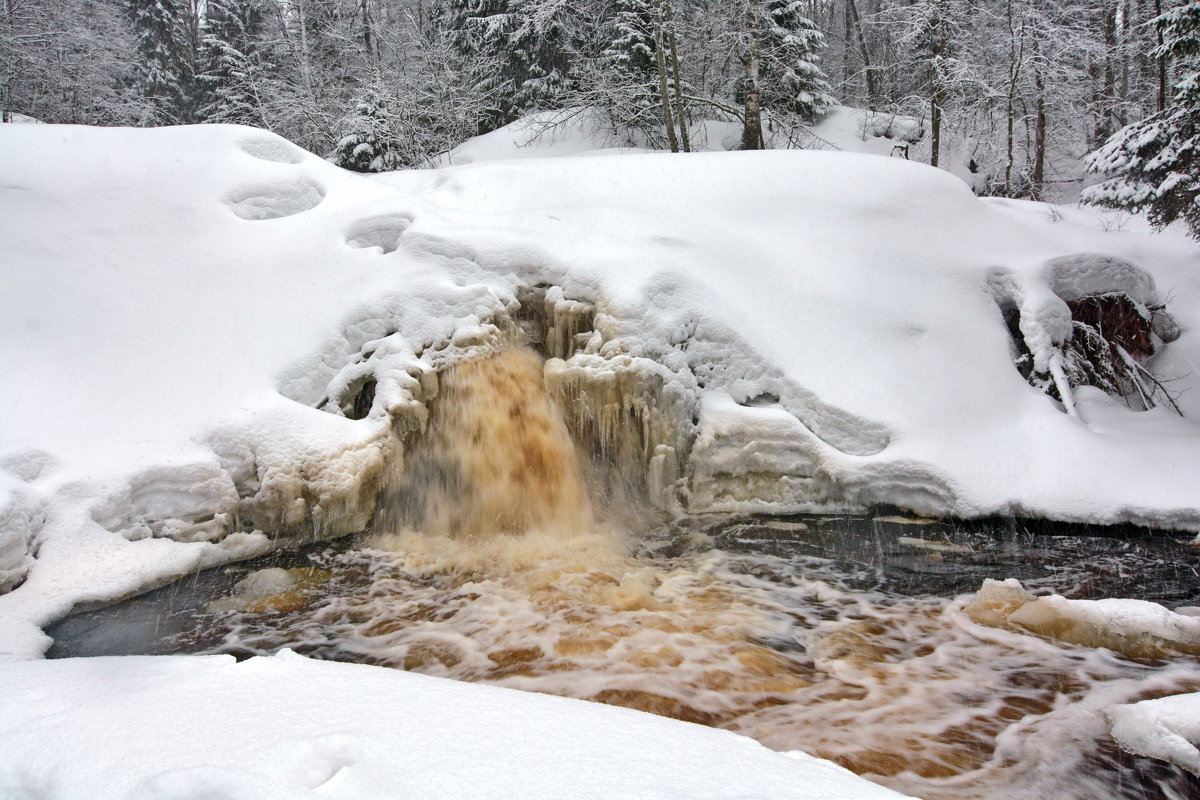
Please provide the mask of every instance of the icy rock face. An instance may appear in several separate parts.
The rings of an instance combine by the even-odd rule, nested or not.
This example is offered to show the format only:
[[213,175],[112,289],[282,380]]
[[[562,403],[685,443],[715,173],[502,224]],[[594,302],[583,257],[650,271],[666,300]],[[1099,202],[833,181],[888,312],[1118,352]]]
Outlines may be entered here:
[[11,590],[23,580],[33,563],[39,534],[46,521],[45,502],[35,493],[30,484],[55,470],[56,462],[49,454],[36,450],[25,450],[8,454],[0,463],[0,594]]
[[[269,417],[265,416],[220,430],[211,437],[211,445],[220,458],[222,467],[235,483],[239,497],[236,513],[243,526],[283,534],[328,538],[364,529],[373,509],[374,496],[380,487],[388,455],[398,442],[387,423],[360,426],[344,418],[297,406]],[[325,435],[296,437],[293,432],[301,427]]]
[[528,338],[547,358],[570,359],[578,349],[583,349],[595,331],[596,305],[591,302],[567,298],[561,286],[522,286],[516,291],[519,307],[514,316],[517,323]]
[[25,577],[33,563],[37,536],[45,521],[45,513],[41,502],[21,486],[6,487],[0,482],[0,594],[9,591],[18,585]]
[[625,355],[612,358],[591,354],[577,354],[567,361],[553,360],[546,364],[545,378],[548,388],[562,410],[569,430],[592,457],[592,464],[606,493],[615,499],[647,499],[652,506],[671,512],[680,509],[680,483],[693,434],[691,419],[692,396],[662,366],[650,360]]
[[221,539],[231,530],[233,518],[238,509],[237,493],[229,474],[213,461],[193,464],[157,467],[141,471],[132,476],[122,490],[107,497],[92,509],[92,518],[103,527],[132,541],[152,537],[167,538],[182,542],[215,541]]
[[1061,641],[1089,647],[1103,647],[1137,658],[1155,658],[1179,654],[1200,655],[1200,619],[1173,612],[1155,603],[1128,599],[1072,600],[1057,595],[1038,597],[1028,593],[1016,579],[1001,581],[986,580],[975,598],[966,604],[964,611],[976,622],[996,627],[1010,626]]
[[[519,307],[513,316],[522,332],[548,357],[544,378],[579,446],[590,456],[593,475],[604,498],[646,502],[653,508],[672,513],[795,511],[858,507],[876,499],[857,487],[836,484],[825,468],[829,454],[875,454],[886,448],[890,434],[881,426],[827,405],[769,365],[733,332],[710,324],[700,326],[685,317],[664,325],[658,335],[630,334],[637,322],[604,311],[607,304],[600,300],[568,298],[560,286],[518,288]],[[653,302],[670,308],[674,303],[669,290]],[[946,503],[931,505],[921,499],[917,506],[945,511]]]
[[836,493],[828,476],[821,468],[820,440],[772,398],[741,405],[728,396],[708,395],[701,405],[698,437],[691,456],[689,508],[693,510],[736,512],[759,510],[765,503],[786,514],[824,508],[841,499]]

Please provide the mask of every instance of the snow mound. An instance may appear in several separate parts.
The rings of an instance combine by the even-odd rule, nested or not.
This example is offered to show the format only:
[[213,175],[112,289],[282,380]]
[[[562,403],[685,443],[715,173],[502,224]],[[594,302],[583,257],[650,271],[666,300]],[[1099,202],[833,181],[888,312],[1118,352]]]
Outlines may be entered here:
[[244,186],[228,194],[225,201],[233,213],[245,220],[262,220],[275,219],[305,212],[314,208],[324,199],[325,191],[319,184],[305,177],[296,177],[289,180]]
[[1101,254],[1084,253],[1060,257],[1050,260],[1043,269],[1043,278],[1055,294],[1064,301],[1076,300],[1087,295],[1110,293],[1122,293],[1143,304],[1148,304],[1157,300],[1154,279],[1143,270],[1125,260]]
[[[649,800],[766,797],[797,800],[883,800],[903,795],[870,783],[833,764],[798,753],[782,755],[736,734],[614,707],[475,684],[468,684],[378,667],[314,661],[285,650],[276,656],[237,663],[231,656],[98,658],[0,664],[0,716],[6,721],[0,733],[0,794],[8,800],[73,798],[187,800],[216,797],[243,800],[391,797],[443,798],[606,799],[637,797]],[[138,758],[129,758],[130,742],[137,742]]]
[[312,158],[311,154],[292,144],[276,136],[256,136],[243,139],[240,143],[241,150],[248,155],[258,159],[285,164],[299,164],[307,158]]
[[[441,167],[520,159],[648,153],[654,150],[638,131],[615,128],[593,109],[572,108],[567,110],[541,112],[524,117],[494,131],[472,138],[435,160],[435,166]],[[835,105],[791,141],[779,133],[772,136],[769,116],[767,127],[770,147],[782,149],[799,146],[805,149],[832,150],[907,158],[908,146],[920,140],[924,134],[922,123],[910,117]],[[693,152],[720,152],[740,149],[741,143],[741,122],[701,118],[691,123],[690,134]]]

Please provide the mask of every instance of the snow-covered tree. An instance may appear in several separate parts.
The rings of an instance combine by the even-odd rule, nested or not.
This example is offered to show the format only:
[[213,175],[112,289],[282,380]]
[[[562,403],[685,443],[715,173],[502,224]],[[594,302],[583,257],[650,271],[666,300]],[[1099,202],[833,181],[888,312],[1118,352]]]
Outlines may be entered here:
[[536,110],[557,108],[570,87],[569,71],[572,64],[571,19],[578,11],[568,0],[449,0],[443,13],[453,41],[474,84],[493,101],[480,122],[480,131],[485,132],[509,123],[521,115]]
[[379,172],[397,169],[402,166],[399,156],[399,145],[389,109],[389,98],[376,86],[370,85],[361,93],[351,113],[346,116],[342,124],[342,134],[330,158],[338,166],[358,172]]
[[197,97],[195,81],[200,45],[202,3],[198,0],[131,0],[129,8],[137,40],[136,49],[138,60],[136,90],[154,110],[157,123],[168,122],[177,123],[194,121]]
[[802,12],[803,6],[800,0],[745,0],[743,26],[739,37],[743,75],[736,94],[744,107],[742,149],[759,149],[766,145],[761,117],[764,110],[781,115],[797,115],[808,122],[822,113],[832,102],[825,76],[818,65],[818,51],[824,47],[824,37]]
[[767,108],[796,114],[809,121],[819,116],[832,104],[831,89],[819,64],[819,53],[824,47],[824,37],[813,22],[803,14],[804,4],[799,0],[767,0],[764,7],[765,21],[762,30],[760,50],[762,57],[759,74],[762,85],[762,101]]
[[198,115],[204,121],[249,124],[261,123],[259,81],[263,66],[260,60],[259,41],[264,23],[264,9],[257,0],[208,0],[201,53],[202,72],[197,76],[198,90],[201,96]]
[[176,0],[131,0],[131,11],[137,38],[136,51],[139,57],[137,91],[150,102],[165,119],[177,120],[186,96],[178,38],[181,10]]
[[615,129],[636,131],[642,139],[641,144],[667,145],[674,151],[690,149],[686,103],[684,96],[689,91],[685,86],[679,62],[672,4],[667,0],[617,0],[612,7],[612,19],[601,25],[602,52],[591,70],[584,67],[580,91],[572,95],[572,102],[601,109]]
[[144,104],[128,90],[135,73],[134,39],[124,3],[117,0],[56,0],[52,2],[0,2],[0,113],[6,121],[10,112],[26,114],[47,122],[87,124],[130,124],[142,121]]
[[1172,106],[1119,130],[1098,150],[1088,156],[1086,163],[1089,171],[1113,176],[1084,191],[1082,199],[1086,202],[1107,207],[1146,211],[1152,223],[1161,227],[1179,219],[1185,220],[1193,237],[1200,239],[1200,0],[1191,0],[1183,5],[1164,13],[1155,20],[1164,41],[1154,55],[1170,57],[1178,70]]
[[659,74],[656,61],[658,46],[653,7],[649,0],[616,0],[611,28],[611,38],[603,52],[600,65],[612,78],[612,87],[619,93],[614,99],[619,105],[614,111],[633,127],[645,127],[647,122],[657,125],[661,118],[661,103],[658,88]]

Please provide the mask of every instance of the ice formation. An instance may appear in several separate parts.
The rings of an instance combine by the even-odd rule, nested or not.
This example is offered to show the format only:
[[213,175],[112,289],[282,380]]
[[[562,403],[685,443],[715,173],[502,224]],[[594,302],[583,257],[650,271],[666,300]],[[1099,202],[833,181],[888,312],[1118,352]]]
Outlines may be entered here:
[[1200,619],[1172,611],[1156,603],[1129,599],[1074,600],[1055,595],[1036,597],[1014,579],[999,581],[988,579],[974,598],[963,609],[976,622],[997,626],[1008,625],[1065,642],[1091,647],[1104,647],[1137,658],[1151,659],[1180,654],[1200,655]]

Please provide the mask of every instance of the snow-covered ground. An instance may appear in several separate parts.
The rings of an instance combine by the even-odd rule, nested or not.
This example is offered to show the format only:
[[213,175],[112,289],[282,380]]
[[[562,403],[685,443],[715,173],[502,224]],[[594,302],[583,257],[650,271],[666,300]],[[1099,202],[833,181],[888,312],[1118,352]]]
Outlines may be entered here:
[[7,798],[88,798],[92,800],[270,800],[396,798],[575,800],[731,800],[738,797],[808,800],[898,800],[904,796],[868,782],[831,763],[798,753],[778,754],[743,736],[625,709],[360,665],[315,661],[286,651],[236,664],[232,656],[104,658],[12,663],[0,666],[5,688],[0,698],[0,796]]
[[[39,629],[82,603],[111,601],[208,565],[256,554],[310,529],[330,536],[362,529],[406,425],[420,425],[432,373],[454,358],[502,344],[521,289],[544,282],[596,307],[595,329],[579,354],[548,369],[596,374],[624,370],[656,375],[696,422],[683,476],[665,489],[684,510],[795,511],[836,504],[890,503],[928,514],[1025,514],[1096,523],[1128,521],[1200,531],[1200,248],[1175,230],[1152,236],[1139,221],[1018,201],[979,201],[957,177],[902,159],[843,152],[708,153],[507,159],[476,157],[455,167],[368,177],[346,173],[266,132],[230,126],[142,130],[23,125],[0,128],[0,303],[0,588],[0,644],[9,659],[36,658],[49,643]],[[1080,392],[1074,416],[1017,374],[1000,305],[1016,306],[1035,357],[1048,359],[1069,328],[1065,299],[1110,289],[1166,302],[1185,330],[1154,366],[1180,396],[1184,419],[1159,410],[1136,414],[1099,392]],[[61,691],[72,697],[98,672],[144,675],[148,687],[245,678],[316,693],[315,686],[358,685],[368,669],[284,660],[235,666],[222,659],[13,664],[3,667],[9,742]],[[278,736],[303,709],[243,716],[264,737]],[[425,679],[364,676],[404,694]],[[377,383],[366,417],[350,419],[367,380]],[[36,795],[45,772],[13,772],[26,794]],[[232,725],[217,716],[202,725],[212,747]],[[136,774],[173,797],[173,778]],[[454,758],[480,750],[471,726]],[[809,768],[762,753],[782,774]],[[886,796],[857,782],[853,793],[796,796]],[[300,731],[336,731],[316,718]],[[348,758],[381,751],[354,744]],[[83,764],[70,780],[96,780]],[[101,694],[92,709],[120,695]]]
[[[542,112],[528,116],[492,132],[470,139],[437,159],[437,165],[442,167],[503,160],[589,155],[612,155],[655,152],[636,131],[614,127],[595,111],[583,108],[573,108],[562,111]],[[809,127],[798,132],[796,141],[789,142],[780,131],[775,129],[768,115],[765,131],[772,149],[800,148],[903,157],[923,135],[920,123],[909,117],[835,105]],[[692,152],[725,152],[740,149],[743,125],[733,120],[701,119],[693,122],[690,132]]]

